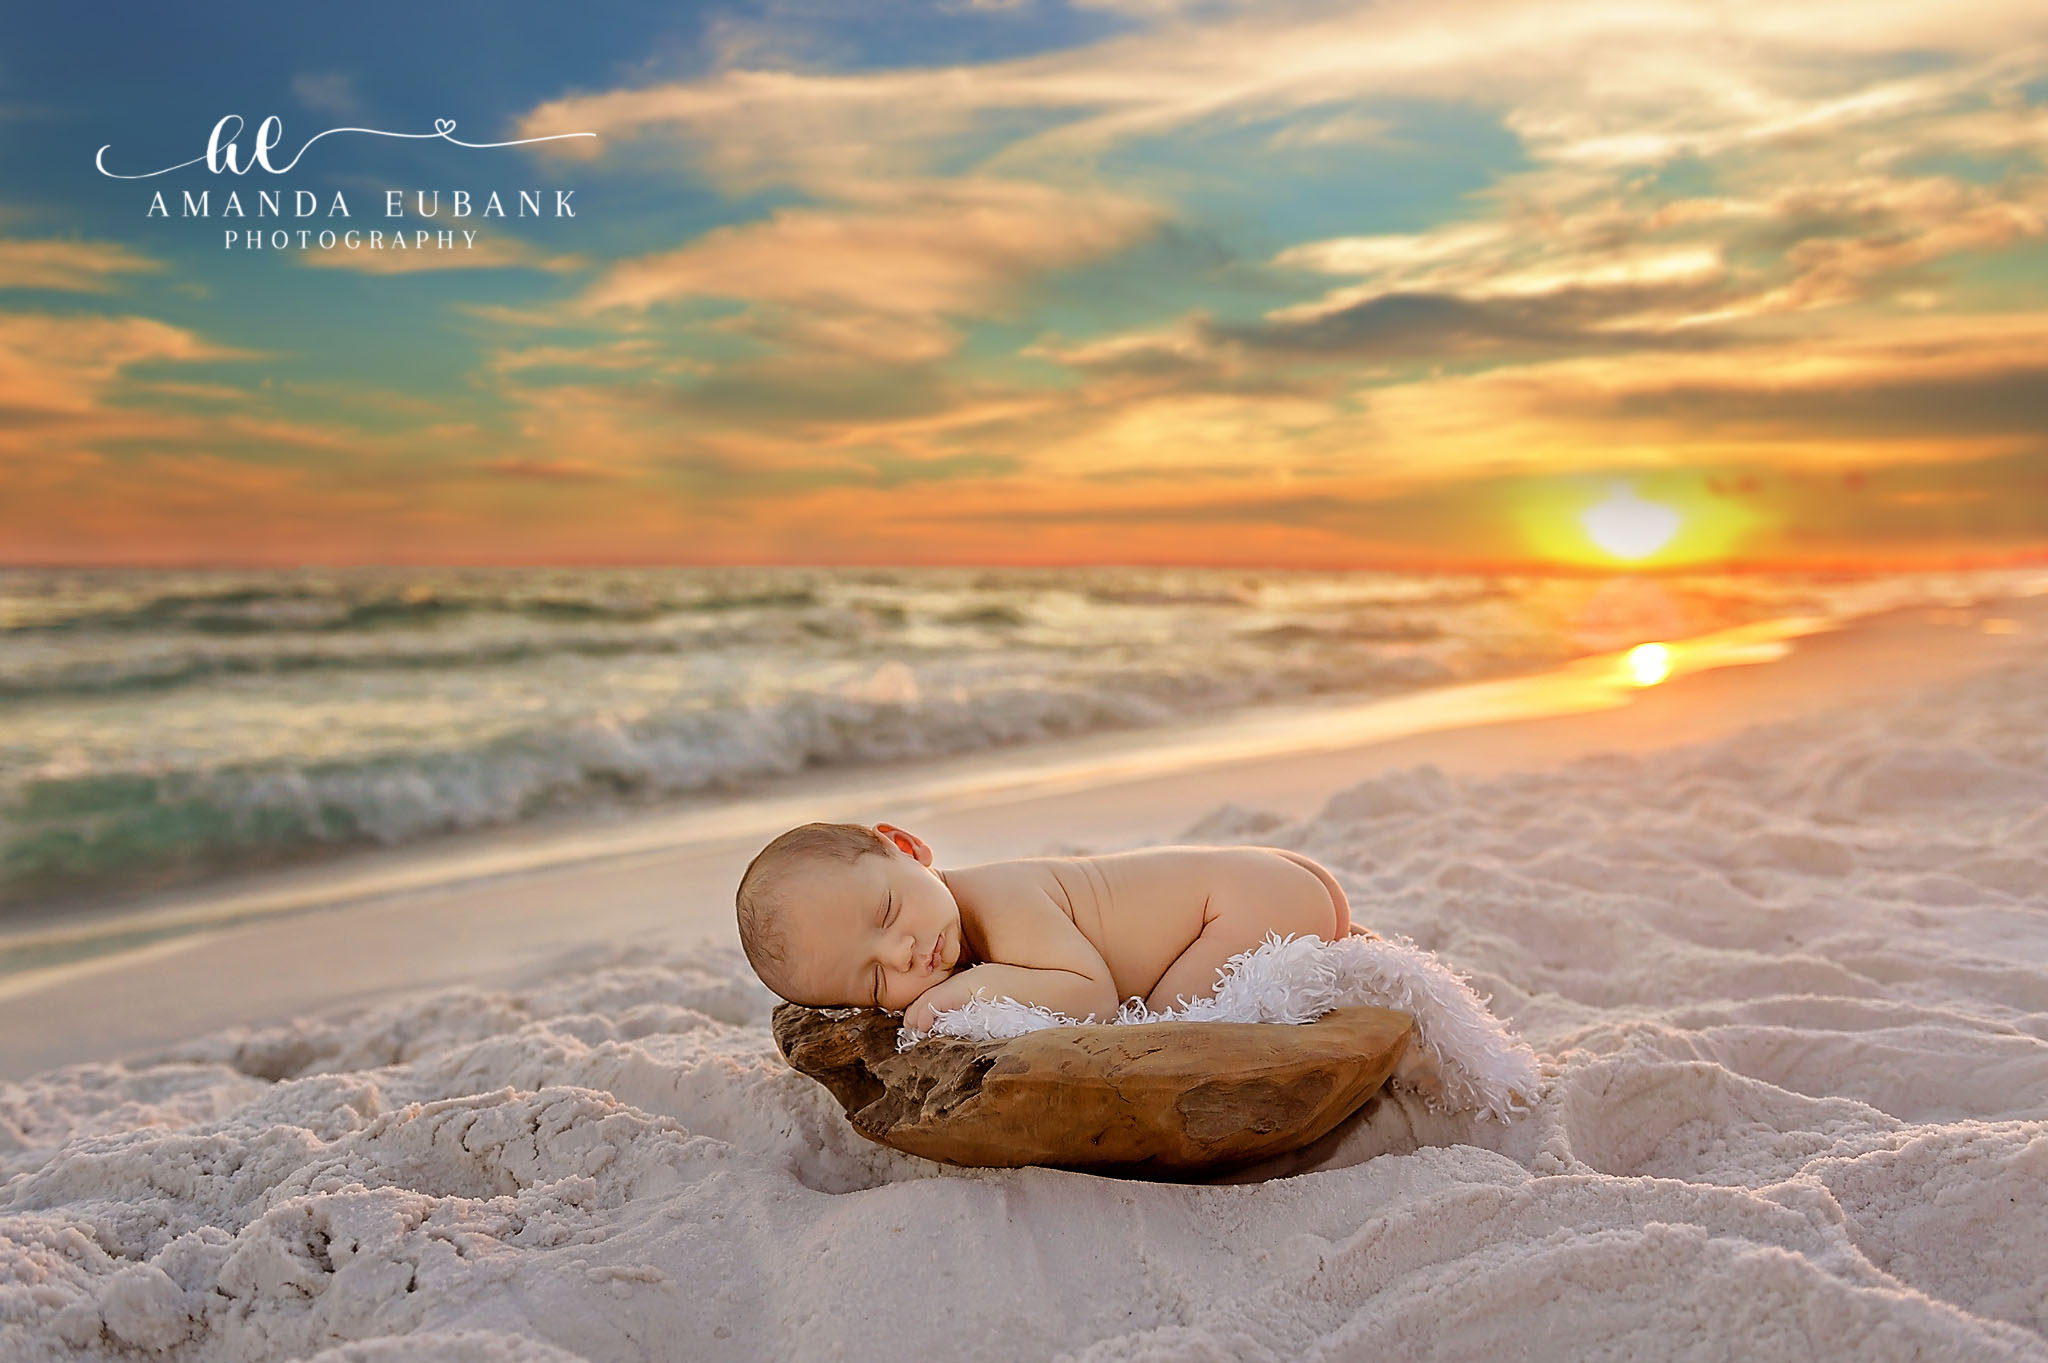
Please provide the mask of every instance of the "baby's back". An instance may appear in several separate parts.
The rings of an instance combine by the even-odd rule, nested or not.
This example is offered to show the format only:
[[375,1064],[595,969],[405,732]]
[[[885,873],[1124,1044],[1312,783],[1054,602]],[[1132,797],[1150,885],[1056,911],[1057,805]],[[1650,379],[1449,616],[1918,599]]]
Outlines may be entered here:
[[[1026,872],[1063,910],[1108,964],[1120,999],[1146,996],[1202,931],[1219,904],[1270,906],[1278,928],[1292,931],[1305,904],[1313,914],[1329,914],[1326,940],[1340,938],[1349,930],[1349,914],[1341,893],[1313,862],[1280,849],[1257,847],[1166,846],[1081,857],[1024,859],[1009,866]],[[977,905],[983,916],[1002,913],[1001,900]],[[971,879],[975,867],[959,875]],[[1256,944],[1255,931],[1244,947]]]

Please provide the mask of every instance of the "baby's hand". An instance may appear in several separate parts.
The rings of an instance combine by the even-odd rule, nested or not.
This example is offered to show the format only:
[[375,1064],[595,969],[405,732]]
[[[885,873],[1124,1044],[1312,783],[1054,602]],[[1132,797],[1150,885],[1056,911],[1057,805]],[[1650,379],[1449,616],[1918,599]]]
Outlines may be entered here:
[[912,1030],[921,1032],[930,1031],[937,1013],[960,1007],[971,997],[971,987],[960,984],[962,972],[956,972],[930,987],[914,1001],[905,1012],[903,1026]]
[[929,990],[914,1001],[905,1012],[903,1026],[913,1031],[928,1032],[934,1024],[937,1011],[932,999],[933,990]]

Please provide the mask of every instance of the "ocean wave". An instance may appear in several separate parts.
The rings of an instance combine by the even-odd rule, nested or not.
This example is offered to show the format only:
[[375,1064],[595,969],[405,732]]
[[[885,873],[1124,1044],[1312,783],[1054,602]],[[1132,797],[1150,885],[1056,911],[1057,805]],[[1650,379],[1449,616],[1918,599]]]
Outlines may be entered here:
[[1274,644],[1339,641],[1392,642],[1416,642],[1440,638],[1444,633],[1443,626],[1435,622],[1401,618],[1360,616],[1329,624],[1290,622],[1245,630],[1237,637]]
[[1313,696],[1359,697],[1544,668],[1584,654],[1789,615],[1851,616],[1908,605],[1956,605],[2048,584],[2044,573],[1932,574],[1893,579],[1737,578],[1579,580],[1192,569],[370,570],[268,573],[0,571],[0,903],[162,883],[359,844],[390,844],[567,809],[736,789],[811,766],[899,762],[1186,718]]
[[237,587],[213,591],[170,591],[121,604],[50,612],[18,622],[0,623],[0,635],[96,632],[182,631],[205,635],[317,632],[329,633],[427,626],[463,616],[497,614],[550,623],[609,622],[641,624],[675,613],[798,608],[819,604],[817,593],[809,589],[743,593],[713,593],[690,599],[602,599],[570,595],[513,595],[413,589],[357,594],[306,588]]
[[1108,731],[1152,727],[1265,701],[1335,692],[1384,693],[1450,680],[1443,662],[1408,654],[1341,664],[1329,659],[1282,674],[1260,669],[1213,673],[1130,672],[1065,686],[1042,678],[970,693],[920,689],[910,668],[887,663],[862,687],[790,694],[773,705],[693,709],[630,721],[600,716],[558,728],[526,730],[436,751],[384,751],[341,760],[35,777],[21,784],[0,811],[0,905],[90,890],[159,886],[234,867],[268,864],[351,845],[394,845],[441,833],[505,824],[551,812],[746,788],[764,779],[814,768],[893,763]]
[[566,656],[609,658],[673,656],[756,641],[747,631],[709,631],[686,635],[635,635],[600,637],[514,635],[451,645],[431,639],[378,649],[301,647],[240,652],[214,648],[175,645],[151,651],[46,661],[24,660],[0,665],[0,700],[160,691],[230,677],[288,676],[299,673],[404,670],[431,672],[457,668],[498,666]]
[[[537,624],[543,614],[480,616],[438,629],[223,631],[211,637],[186,631],[120,632],[31,627],[17,630],[0,656],[0,701],[170,690],[226,678],[285,677],[307,672],[430,671],[521,664],[561,657],[658,658],[726,650],[782,648],[804,651],[833,642],[853,650],[878,645],[914,620],[899,602],[859,600],[831,604],[789,595],[705,598],[689,616],[670,612],[644,624],[581,615]],[[933,623],[979,629],[1027,624],[1027,614],[1009,606],[986,606],[939,615]],[[772,599],[780,609],[746,610]]]

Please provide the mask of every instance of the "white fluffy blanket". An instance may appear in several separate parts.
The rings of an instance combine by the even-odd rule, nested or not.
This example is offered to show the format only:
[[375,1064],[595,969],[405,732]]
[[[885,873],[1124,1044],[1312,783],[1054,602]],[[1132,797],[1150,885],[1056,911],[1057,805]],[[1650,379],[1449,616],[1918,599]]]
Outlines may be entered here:
[[[1408,1011],[1415,1017],[1415,1034],[1393,1081],[1419,1091],[1433,1110],[1467,1111],[1503,1121],[1528,1110],[1539,1084],[1536,1058],[1530,1046],[1511,1034],[1463,978],[1407,937],[1384,940],[1355,936],[1330,944],[1313,935],[1281,937],[1270,932],[1259,946],[1234,956],[1221,969],[1215,994],[1154,1014],[1136,997],[1123,1005],[1113,1024],[1183,1021],[1306,1023],[1339,1006],[1372,1005]],[[904,1028],[897,1039],[899,1052],[932,1035],[992,1040],[1077,1022],[1062,1014],[979,991],[966,1005],[938,1014],[929,1033]]]

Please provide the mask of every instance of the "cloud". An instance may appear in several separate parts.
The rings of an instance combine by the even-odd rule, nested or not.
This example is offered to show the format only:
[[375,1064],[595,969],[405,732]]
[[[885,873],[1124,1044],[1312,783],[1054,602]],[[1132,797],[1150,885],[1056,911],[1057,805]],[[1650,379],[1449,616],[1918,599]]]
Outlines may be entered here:
[[214,344],[190,331],[143,317],[56,316],[0,313],[0,463],[5,465],[7,494],[0,500],[0,555],[13,562],[307,561],[349,538],[374,539],[404,521],[404,504],[366,516],[364,506],[387,500],[353,458],[367,442],[351,427],[321,425],[264,411],[266,395],[216,383],[182,384],[145,377],[135,371],[158,364],[264,359],[264,354]]
[[1255,364],[1249,347],[1233,342],[1226,327],[1220,327],[1206,314],[1197,312],[1160,328],[1069,342],[1053,336],[1043,337],[1019,351],[1022,357],[1051,360],[1087,375],[1089,405],[1103,408],[1163,393],[1226,393],[1257,397],[1296,395],[1334,397],[1360,375],[1355,367],[1343,382],[1286,372],[1274,366]]
[[[1391,339],[1422,330],[1416,318],[1389,318],[1384,338],[1358,324],[1343,364],[1319,364],[1289,387],[1285,349],[1244,343],[1198,314],[1156,332],[1074,343],[1042,340],[1028,353],[1072,367],[1079,381],[1026,421],[979,431],[981,447],[1018,452],[1044,479],[1089,478],[1105,471],[1124,481],[1171,468],[1196,481],[1253,463],[1282,479],[1325,468],[1345,486],[1377,494],[1482,476],[1504,477],[1599,466],[1646,469],[1734,460],[1789,468],[1865,468],[1995,457],[2038,439],[2048,415],[2048,313],[1895,317],[1833,335],[1815,325],[1779,336],[1720,336],[1713,344],[1584,353],[1584,347],[1545,348],[1535,320],[1516,318],[1526,353],[1455,373],[1414,362]],[[1471,323],[1473,313],[1455,308],[1423,319],[1444,326]],[[1367,340],[1380,345],[1380,362],[1357,362]],[[1308,353],[1317,362],[1338,353],[1327,343]],[[1474,326],[1500,320],[1482,312]]]
[[631,336],[591,345],[545,344],[494,347],[485,356],[485,366],[496,375],[510,375],[533,370],[586,370],[678,375],[709,372],[710,364],[676,352],[674,348],[655,337]]
[[[1406,0],[1344,9],[1268,6],[1205,23],[1178,21],[1080,48],[982,64],[835,74],[728,69],[699,80],[548,101],[520,120],[518,136],[594,130],[604,139],[672,138],[730,192],[922,173],[961,138],[1002,115],[1026,112],[1054,120],[1054,126],[1015,141],[982,167],[989,172],[1090,157],[1123,140],[1187,127],[1226,114],[1286,115],[1339,101],[1403,98],[1466,100],[1501,108],[1538,159],[1588,166],[1654,162],[1688,147],[1703,151],[1804,139],[1936,107],[2000,74],[2015,82],[2039,59],[2038,5],[2032,0],[1986,0],[1958,7],[1666,0],[1619,6],[1597,0]],[[1986,69],[1866,82],[1855,68],[1904,49],[1981,59]],[[588,154],[572,141],[559,154]]]
[[618,402],[691,419],[743,425],[760,432],[802,433],[805,439],[817,439],[821,431],[856,440],[855,432],[869,427],[923,419],[964,399],[972,385],[949,378],[931,366],[900,368],[886,375],[861,367],[831,367],[794,363],[724,368],[686,386],[655,384],[610,390]]
[[1292,122],[1277,130],[1266,139],[1266,145],[1277,150],[1296,148],[1375,144],[1390,147],[1401,147],[1409,145],[1393,135],[1394,124],[1391,120],[1354,113],[1342,113],[1331,116],[1303,119]]
[[[1384,293],[1332,311],[1284,317],[1253,324],[1213,324],[1210,330],[1218,340],[1301,357],[1358,358],[1407,361],[1475,355],[1514,356],[1537,351],[1637,350],[1673,344],[1672,338],[1661,332],[1595,328],[1595,324],[1650,307],[1670,305],[1672,290],[1566,289],[1542,298],[1466,300],[1450,296],[1415,293]],[[1713,344],[1712,338],[1678,337],[1678,345]]]
[[1938,175],[1906,179],[1839,171],[1831,178],[1809,178],[1750,197],[1718,194],[1636,205],[1610,191],[1585,208],[1554,211],[1540,224],[1487,221],[1450,223],[1425,233],[1342,238],[1303,243],[1278,254],[1274,266],[1364,276],[1366,281],[1268,314],[1267,331],[1305,343],[1318,336],[1347,337],[1346,319],[1371,318],[1380,300],[1433,294],[1477,305],[1486,311],[1530,312],[1612,332],[1595,344],[1612,343],[1628,328],[1636,341],[1717,323],[1851,303],[1915,283],[1919,267],[1965,251],[1997,249],[2048,229],[2048,178],[2017,179],[1996,185],[1974,185]]
[[494,476],[548,482],[571,481],[610,481],[620,476],[616,470],[573,459],[532,459],[509,456],[484,462],[480,467]]
[[159,362],[190,362],[262,358],[261,353],[211,344],[192,331],[145,317],[0,313],[0,409],[16,415],[30,413],[91,415],[102,408],[127,370],[140,365]]
[[1398,454],[1381,462],[1386,475],[1405,481],[1584,466],[1596,458],[1613,466],[1655,468],[1681,463],[1736,459],[1793,469],[1871,467],[1901,463],[1944,463],[2003,455],[2039,439],[2042,404],[2030,394],[2048,378],[2048,313],[1905,318],[1838,337],[1803,335],[1754,340],[1709,351],[1566,358],[1381,386],[1368,394],[1373,445]]
[[1274,258],[1274,265],[1314,270],[1331,274],[1364,275],[1393,274],[1396,279],[1423,283],[1429,276],[1411,273],[1468,259],[1482,252],[1497,251],[1511,244],[1513,235],[1507,222],[1460,222],[1418,233],[1346,237],[1309,242],[1283,250]]
[[118,244],[62,240],[0,239],[0,288],[106,293],[115,288],[119,274],[161,271],[164,264]]
[[[2048,536],[2048,444],[2037,444],[2013,454],[1941,465],[1903,465],[1836,478],[1806,477],[1765,464],[1710,463],[1670,467],[1654,474],[1655,493],[1701,512],[1716,499],[1739,495],[1750,507],[1741,551],[1749,561],[1784,565],[1861,567],[2011,562]],[[1001,541],[1004,527],[1029,537],[1065,526],[1100,536],[1105,526],[1163,543],[1177,530],[1184,542],[1227,526],[1233,541],[1280,532],[1323,537],[1320,542],[1348,546],[1347,561],[1403,567],[1512,567],[1533,557],[1526,529],[1532,507],[1558,504],[1561,484],[1605,481],[1613,471],[1595,464],[1581,471],[1451,479],[1416,488],[1355,491],[1334,483],[1308,491],[1266,494],[1254,488],[1200,488],[1170,499],[1139,497],[1106,503],[1093,496],[1064,498],[1054,489],[1032,504],[899,512],[894,519],[905,526],[976,527],[989,541]]]
[[1736,436],[1755,441],[1824,439],[1830,447],[1863,445],[1874,460],[1891,444],[1921,451],[1932,442],[1961,453],[1984,442],[2029,444],[2048,429],[2048,316],[2022,315],[2001,328],[1969,333],[1952,326],[1891,329],[1867,342],[1820,355],[1794,346],[1748,349],[1717,362],[1660,373],[1650,366],[1598,387],[1559,388],[1536,403],[1563,417],[1622,425],[1648,423],[1707,442]]
[[999,313],[1025,283],[1041,275],[1111,256],[1159,228],[1164,216],[1154,204],[1104,191],[1072,191],[1030,182],[970,178],[841,186],[846,202],[829,207],[779,209],[762,221],[714,229],[686,246],[621,262],[607,270],[579,300],[586,313],[642,309],[697,298],[741,299],[757,306],[744,317],[719,324],[807,351],[900,363],[924,362],[948,353],[958,340],[948,320]]
[[[986,314],[1030,278],[1107,254],[1143,234],[1146,209],[1103,215],[1115,196],[1087,187],[1094,156],[1133,138],[1288,118],[1268,145],[1299,145],[1352,136],[1385,141],[1391,126],[1372,101],[1425,98],[1494,107],[1533,163],[1476,193],[1487,215],[1418,232],[1303,241],[1272,259],[1270,288],[1306,272],[1353,276],[1320,297],[1209,327],[1209,342],[1293,357],[1514,359],[1539,351],[1704,348],[1729,324],[1897,295],[1917,307],[1932,300],[1930,266],[1963,252],[1999,249],[2045,230],[2048,112],[2028,105],[2021,85],[2046,66],[2030,2],[1986,0],[1938,18],[1927,6],[1850,12],[1843,0],[1780,4],[1663,0],[1621,8],[1598,0],[1403,0],[1362,9],[1313,6],[1185,9],[1156,28],[1073,49],[975,65],[838,73],[724,69],[701,79],[550,101],[525,116],[521,136],[575,128],[665,141],[734,193],[793,184],[838,205],[787,210],[609,270],[582,302],[595,310],[687,297],[744,298],[750,310],[711,327],[796,352],[909,365],[934,362],[958,347],[957,318]],[[1910,156],[1945,149],[2033,158],[1996,184],[1894,172]],[[1656,167],[1690,155],[1721,183],[1712,192],[1677,195],[1655,181]],[[1916,50],[1924,69],[1899,76],[1893,54]],[[930,171],[964,157],[973,170],[950,182]],[[1091,227],[1096,238],[1063,251],[1062,234]],[[1240,369],[1232,382],[1284,384]]]
[[347,73],[298,73],[291,78],[291,93],[303,106],[315,112],[347,117],[358,115],[363,105],[355,89],[353,76]]
[[1099,191],[1077,193],[1021,181],[965,179],[844,186],[852,202],[843,207],[779,209],[766,221],[715,229],[686,247],[621,263],[593,286],[585,300],[590,308],[638,307],[689,296],[715,296],[880,313],[969,315],[997,305],[1007,289],[1032,274],[1089,261],[1134,242],[1161,222],[1160,209],[1143,201]]
[[488,227],[473,229],[479,235],[474,244],[450,249],[372,249],[366,244],[353,249],[338,244],[335,248],[298,251],[299,263],[311,268],[351,270],[367,274],[390,275],[455,270],[522,268],[565,274],[591,268],[592,260],[576,253],[551,252],[497,235]]

